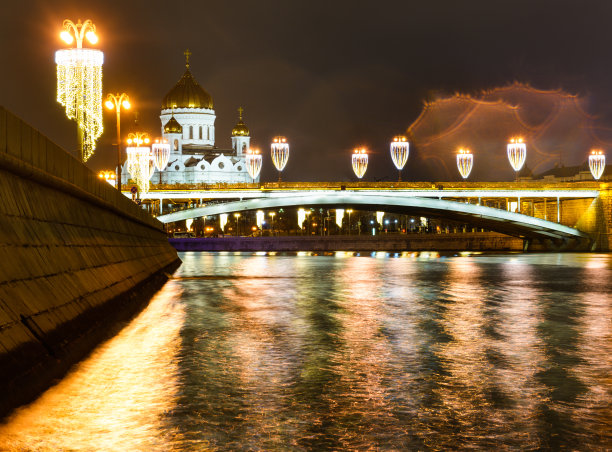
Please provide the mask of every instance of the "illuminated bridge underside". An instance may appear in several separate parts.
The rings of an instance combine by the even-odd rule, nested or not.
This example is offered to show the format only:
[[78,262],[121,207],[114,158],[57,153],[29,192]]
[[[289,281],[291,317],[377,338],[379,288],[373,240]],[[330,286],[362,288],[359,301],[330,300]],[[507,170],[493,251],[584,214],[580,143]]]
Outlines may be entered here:
[[340,191],[321,194],[299,195],[243,200],[211,205],[204,207],[190,209],[160,216],[158,220],[168,223],[194,218],[249,210],[323,206],[334,208],[358,207],[364,210],[381,210],[392,213],[441,218],[465,223],[514,236],[539,239],[587,239],[588,235],[574,228],[529,216],[484,206],[432,198],[404,197],[345,192]]

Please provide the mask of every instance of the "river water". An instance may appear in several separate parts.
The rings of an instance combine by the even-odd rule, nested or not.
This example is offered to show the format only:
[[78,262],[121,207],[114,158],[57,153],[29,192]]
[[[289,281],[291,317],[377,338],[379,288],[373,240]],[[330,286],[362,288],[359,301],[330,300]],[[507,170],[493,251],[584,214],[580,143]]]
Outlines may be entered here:
[[141,314],[32,404],[17,411],[0,429],[0,450],[83,451],[300,450],[351,450],[534,449],[605,450],[612,447],[612,254],[444,255],[431,254],[352,256],[340,252],[333,256],[181,253],[182,265]]

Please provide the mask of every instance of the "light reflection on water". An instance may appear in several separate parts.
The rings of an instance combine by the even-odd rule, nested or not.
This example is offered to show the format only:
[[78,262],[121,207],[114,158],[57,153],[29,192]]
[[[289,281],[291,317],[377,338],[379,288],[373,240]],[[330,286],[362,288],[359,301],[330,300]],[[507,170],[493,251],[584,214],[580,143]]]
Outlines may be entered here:
[[33,404],[17,412],[0,430],[0,445],[9,450],[234,450],[239,449],[288,450],[501,448],[594,450],[612,447],[612,255],[573,254],[466,256],[452,257],[404,255],[400,257],[295,256],[224,253],[182,253],[183,265],[138,318]]

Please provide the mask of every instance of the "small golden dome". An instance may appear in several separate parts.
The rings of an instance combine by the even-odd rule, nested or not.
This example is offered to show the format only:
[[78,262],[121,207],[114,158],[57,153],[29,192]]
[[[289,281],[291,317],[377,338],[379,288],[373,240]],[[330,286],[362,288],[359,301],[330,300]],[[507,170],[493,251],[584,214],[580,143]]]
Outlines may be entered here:
[[232,130],[232,136],[249,136],[250,134],[249,130],[245,123],[243,122],[242,117],[243,109],[241,106],[238,110],[239,114],[239,120],[235,127]]
[[172,116],[169,121],[165,124],[164,129],[164,133],[167,134],[182,134],[183,130],[182,127],[178,121]]
[[189,55],[192,55],[188,50],[185,52],[186,60],[186,71],[174,87],[167,93],[162,102],[162,109],[183,108],[197,108],[214,109],[213,99],[210,94],[203,89],[193,77],[189,69]]

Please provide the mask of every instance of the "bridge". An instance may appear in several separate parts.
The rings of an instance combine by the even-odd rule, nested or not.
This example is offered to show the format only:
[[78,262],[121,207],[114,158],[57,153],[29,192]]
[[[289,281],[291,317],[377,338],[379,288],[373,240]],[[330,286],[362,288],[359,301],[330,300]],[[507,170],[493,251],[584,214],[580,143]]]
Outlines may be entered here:
[[149,210],[163,223],[172,223],[194,218],[247,211],[286,208],[304,208],[319,207],[344,209],[351,208],[366,211],[379,211],[447,220],[527,239],[566,241],[570,239],[582,242],[599,239],[603,231],[596,231],[597,238],[592,235],[596,206],[601,203],[602,192],[609,193],[608,185],[594,182],[550,183],[538,181],[518,182],[438,182],[376,182],[284,183],[248,184],[210,186],[154,187],[143,199]]

